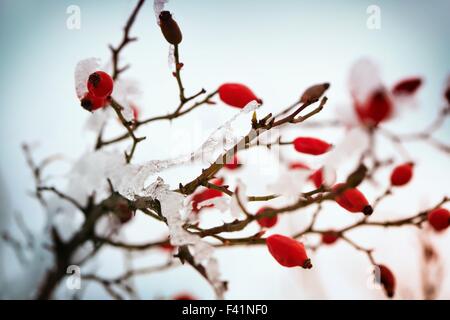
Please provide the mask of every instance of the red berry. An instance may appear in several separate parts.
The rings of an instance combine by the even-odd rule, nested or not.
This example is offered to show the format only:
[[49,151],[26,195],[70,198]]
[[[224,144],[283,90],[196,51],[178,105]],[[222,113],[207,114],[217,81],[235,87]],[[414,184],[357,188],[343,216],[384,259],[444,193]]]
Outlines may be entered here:
[[429,212],[427,217],[430,224],[436,231],[442,231],[448,228],[450,224],[450,213],[447,209],[443,208],[438,208]]
[[262,103],[261,99],[257,98],[250,88],[242,84],[234,83],[226,83],[221,85],[218,90],[220,99],[225,103],[233,107],[239,108],[243,108],[250,102],[255,100],[259,103]]
[[294,147],[297,152],[309,154],[314,155],[320,155],[325,153],[331,149],[332,145],[322,140],[316,138],[308,137],[298,137],[293,141]]
[[314,184],[316,188],[320,188],[322,186],[323,182],[323,168],[316,170],[309,178]]
[[330,245],[336,242],[339,238],[339,233],[338,233],[334,231],[328,231],[324,233],[322,233],[322,243],[329,245]]
[[383,265],[378,265],[375,267],[379,268],[379,273],[378,275],[376,271],[376,282],[382,285],[385,292],[388,297],[391,298],[394,296],[395,292],[396,281],[394,275],[391,270],[387,267]]
[[[198,213],[203,207],[198,206],[201,202],[218,197],[220,197],[224,194],[220,191],[215,189],[205,189],[205,190],[201,192],[194,195],[192,199],[192,207],[194,212]],[[219,186],[223,184],[223,179],[217,179],[213,181],[211,183]],[[211,205],[203,206],[209,208],[214,206],[212,203]]]
[[391,100],[387,94],[384,90],[377,90],[371,95],[369,97],[366,103],[361,105],[361,104],[355,102],[355,107],[357,114],[359,118],[362,122],[367,124],[376,125],[383,121],[388,119],[392,113],[393,105]]
[[303,170],[308,170],[310,169],[309,166],[301,162],[293,162],[289,164],[289,169],[296,170],[300,170],[305,169]]
[[173,251],[175,247],[171,245],[169,241],[160,245],[160,248],[166,251],[171,252]]
[[422,83],[422,79],[417,77],[412,77],[414,78],[408,78],[403,80],[399,82],[395,85],[394,86],[392,90],[393,94],[398,95],[411,95],[415,93],[421,85]]
[[237,156],[238,155],[234,155],[234,156],[231,163],[228,163],[224,164],[224,167],[230,170],[234,170],[238,168],[239,168],[240,164],[239,166],[239,162]]
[[85,94],[85,95],[81,100],[81,106],[86,110],[91,112],[104,107],[107,105],[108,101],[106,98],[97,97],[92,94],[89,92]]
[[112,94],[113,88],[113,80],[110,75],[102,71],[96,71],[89,76],[87,84],[88,91],[94,96],[102,98],[106,98]]
[[180,294],[179,294],[173,297],[173,300],[198,300],[195,297],[188,293],[182,293]]
[[[258,224],[262,227],[266,228],[270,228],[274,226],[277,222],[278,220],[278,216],[276,215],[272,217],[266,217],[259,219],[257,219]],[[264,212],[268,209],[272,209],[269,207],[263,207],[257,211],[256,215],[262,214]]]
[[286,267],[295,267],[299,266],[309,270],[312,266],[310,259],[308,257],[305,249],[303,243],[296,240],[279,234],[269,236],[266,240],[266,243],[269,251],[278,263]]
[[[373,213],[373,208],[369,204],[365,196],[356,188],[347,189],[335,197],[335,201],[343,208],[353,213],[361,212],[365,214],[365,215],[369,215]],[[336,192],[345,185],[341,183],[342,184],[337,184],[333,187],[333,191]]]
[[391,174],[390,181],[391,179],[391,184],[394,186],[402,186],[406,184],[412,179],[413,173],[413,164],[411,163],[405,163],[405,164],[395,167]]
[[130,106],[133,114],[133,119],[134,121],[138,121],[140,111],[138,107],[133,104]]

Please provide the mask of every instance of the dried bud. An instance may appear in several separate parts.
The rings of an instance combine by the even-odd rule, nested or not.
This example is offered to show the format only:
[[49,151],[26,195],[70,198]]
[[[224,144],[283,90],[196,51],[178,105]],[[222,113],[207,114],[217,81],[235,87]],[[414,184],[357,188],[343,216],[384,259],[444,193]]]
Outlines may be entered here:
[[399,82],[393,87],[392,92],[395,95],[412,95],[418,90],[422,83],[422,79],[418,77],[411,77],[413,78],[408,78],[403,80]]
[[324,84],[320,84],[314,85],[305,90],[302,96],[300,101],[303,103],[310,101],[319,99],[325,92],[329,87],[329,83],[322,83]]
[[162,11],[159,16],[161,30],[166,40],[171,44],[175,45],[179,44],[182,40],[182,34],[180,29],[176,21],[172,18],[172,14],[168,11]]

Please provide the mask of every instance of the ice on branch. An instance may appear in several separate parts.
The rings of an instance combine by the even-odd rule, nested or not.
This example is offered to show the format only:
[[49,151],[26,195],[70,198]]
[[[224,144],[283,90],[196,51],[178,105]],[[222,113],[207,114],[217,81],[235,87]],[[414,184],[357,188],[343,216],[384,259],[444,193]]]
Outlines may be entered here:
[[127,121],[131,121],[135,119],[134,118],[133,110],[132,106],[140,96],[141,94],[137,81],[130,79],[120,78],[115,81],[112,97],[123,107],[122,114]]
[[160,13],[164,10],[165,4],[168,3],[169,0],[154,0],[154,4],[153,6],[156,19],[156,20],[159,26],[160,20],[159,22],[159,17]]
[[204,266],[209,281],[213,287],[218,298],[222,298],[225,291],[224,283],[220,279],[220,274],[216,260],[213,256],[214,247],[198,236],[186,231],[183,227],[189,214],[191,212],[189,204],[186,200],[185,196],[179,193],[170,190],[169,185],[165,184],[161,178],[159,178],[145,189],[144,196],[159,200],[161,207],[161,213],[166,219],[169,230],[169,236],[171,245],[179,247],[187,245],[191,250],[195,263]]
[[91,74],[99,69],[100,65],[100,59],[96,58],[88,58],[78,62],[75,69],[75,87],[76,93],[79,99],[82,99],[87,92],[87,83],[88,79]]
[[193,152],[190,156],[191,159],[196,160],[202,160],[212,164],[223,152],[232,148],[240,140],[240,135],[236,131],[237,126],[232,125],[245,115],[257,109],[260,105],[255,101],[253,101],[248,104],[238,113],[229,120],[215,130],[207,139],[197,151]]

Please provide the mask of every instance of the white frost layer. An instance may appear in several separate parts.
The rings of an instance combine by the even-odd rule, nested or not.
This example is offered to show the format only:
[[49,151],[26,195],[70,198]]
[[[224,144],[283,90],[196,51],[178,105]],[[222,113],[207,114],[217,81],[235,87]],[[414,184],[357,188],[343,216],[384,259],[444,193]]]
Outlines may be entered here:
[[90,75],[95,71],[99,70],[100,64],[100,59],[96,58],[88,58],[78,62],[75,69],[75,87],[76,93],[79,99],[82,99],[87,92],[87,82]]
[[160,13],[164,10],[164,8],[165,4],[168,3],[169,0],[154,0],[154,4],[153,6],[156,19],[156,20],[159,26],[160,23],[159,18]]

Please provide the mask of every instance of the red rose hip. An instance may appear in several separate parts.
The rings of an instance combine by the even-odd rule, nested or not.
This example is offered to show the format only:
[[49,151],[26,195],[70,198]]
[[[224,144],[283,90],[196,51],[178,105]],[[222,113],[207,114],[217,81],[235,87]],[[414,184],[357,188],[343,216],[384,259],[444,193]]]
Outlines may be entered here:
[[428,221],[435,231],[442,231],[448,228],[450,224],[450,213],[447,209],[443,208],[438,208],[429,212],[427,217]]
[[270,253],[280,265],[287,267],[297,267],[299,266],[303,268],[308,269],[313,268],[310,260],[308,257],[305,249],[303,243],[296,240],[279,234],[274,235],[270,236],[266,239],[266,244]]
[[246,86],[242,84],[236,83],[225,83],[220,86],[218,90],[220,99],[225,103],[233,107],[239,108],[243,108],[250,102],[255,100],[259,103],[263,102],[253,93],[251,89]]
[[104,98],[110,96],[113,90],[113,86],[114,84],[113,80],[110,75],[105,72],[101,71],[96,71],[89,76],[87,84],[88,92],[97,97]]
[[394,186],[401,186],[405,185],[412,179],[413,173],[413,164],[411,163],[405,163],[407,164],[400,165],[394,168],[394,169],[391,174],[390,181],[391,179],[391,185]]
[[322,233],[322,243],[329,245],[334,244],[339,238],[339,233],[330,230],[324,233]]
[[[258,224],[262,227],[266,228],[270,228],[277,224],[278,218],[278,216],[276,215],[272,217],[266,217],[258,219],[257,220]],[[257,215],[264,213],[267,209],[272,209],[269,207],[264,207],[260,209],[259,209],[256,214]]]
[[81,99],[81,106],[86,110],[91,112],[104,107],[107,105],[108,101],[106,98],[98,97],[97,97],[89,92]]
[[[343,208],[350,212],[354,213],[361,212],[367,215],[371,215],[373,212],[373,208],[369,204],[365,196],[356,188],[349,188],[339,194],[335,197],[335,201]],[[342,184],[337,184],[333,187],[333,191],[338,192],[340,188],[341,188],[345,185],[341,183]]]
[[329,151],[332,146],[332,145],[322,140],[316,138],[308,137],[298,137],[293,141],[294,147],[297,152],[314,155],[320,155],[325,153]]

